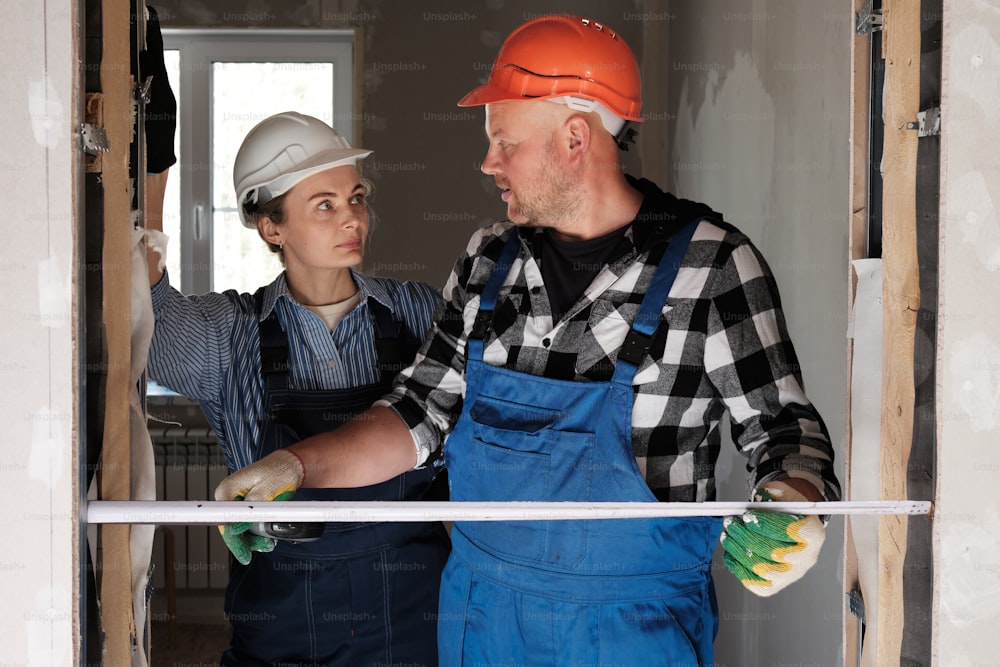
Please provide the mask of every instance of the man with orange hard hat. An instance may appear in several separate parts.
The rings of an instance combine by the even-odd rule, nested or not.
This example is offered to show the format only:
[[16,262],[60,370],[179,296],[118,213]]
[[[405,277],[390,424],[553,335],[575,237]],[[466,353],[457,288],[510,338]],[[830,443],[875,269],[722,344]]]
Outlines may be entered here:
[[[273,498],[276,490],[290,486],[353,486],[374,483],[420,464],[444,448],[453,501],[707,501],[715,499],[715,466],[721,447],[720,422],[728,412],[735,446],[748,458],[750,497],[756,500],[838,500],[840,493],[827,429],[805,394],[772,274],[752,242],[708,207],[664,193],[652,182],[623,174],[618,151],[627,148],[641,119],[640,73],[630,49],[610,27],[584,18],[560,15],[530,20],[506,38],[487,82],[464,97],[459,106],[484,106],[488,149],[481,167],[498,185],[510,219],[476,231],[444,287],[445,307],[412,366],[396,379],[394,391],[363,415],[334,432],[315,436],[232,475],[222,485],[245,492],[246,500]],[[751,591],[770,596],[797,579],[814,563],[825,532],[820,518],[756,510],[742,516],[564,521],[456,521],[452,530],[453,550],[442,578],[438,630],[441,665],[711,664],[718,616],[709,566],[721,533],[725,564]]]

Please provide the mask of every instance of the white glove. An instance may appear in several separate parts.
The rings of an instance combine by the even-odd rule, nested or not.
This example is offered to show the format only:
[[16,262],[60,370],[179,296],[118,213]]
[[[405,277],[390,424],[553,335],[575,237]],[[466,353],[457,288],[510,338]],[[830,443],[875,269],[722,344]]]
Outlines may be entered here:
[[169,238],[166,234],[159,230],[151,229],[146,229],[144,233],[146,242],[149,249],[156,252],[160,255],[158,262],[158,270],[162,272],[165,269],[167,256],[167,247]]
[[[739,516],[725,517],[720,541],[724,550],[723,559],[726,566],[749,591],[761,596],[770,596],[802,577],[816,561],[825,537],[825,526],[818,516],[790,514],[763,510],[750,510]],[[809,501],[801,493],[782,482],[770,482],[755,496],[755,501],[804,502]]]
[[243,500],[250,501],[273,500],[282,494],[290,495],[303,483],[305,476],[305,466],[300,457],[291,451],[284,449],[280,449],[226,477],[215,490],[215,499],[220,501]]
[[[264,500],[289,500],[303,480],[305,468],[300,458],[291,451],[280,449],[263,458],[241,469],[224,479],[215,490],[215,499],[220,501],[241,500],[251,501]],[[226,545],[240,563],[245,565],[250,562],[253,552],[271,552],[277,543],[273,538],[255,535],[249,532],[252,522],[235,522],[219,526],[219,530]]]

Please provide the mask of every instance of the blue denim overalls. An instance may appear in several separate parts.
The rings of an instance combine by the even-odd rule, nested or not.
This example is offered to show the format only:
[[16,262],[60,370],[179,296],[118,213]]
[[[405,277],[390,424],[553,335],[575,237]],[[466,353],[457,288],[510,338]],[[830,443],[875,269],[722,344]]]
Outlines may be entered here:
[[[227,667],[257,667],[276,665],[368,666],[396,664],[437,665],[436,620],[440,575],[449,551],[449,539],[442,523],[329,523],[318,541],[297,543],[279,540],[273,553],[254,553],[250,564],[245,567],[234,561],[226,596],[226,612],[235,634],[220,663]],[[264,436],[260,457],[316,433],[327,431],[367,408],[387,391],[394,375],[408,358],[403,353],[400,334],[387,307],[370,298],[367,303],[375,319],[375,335],[382,378],[378,384],[327,391],[299,391],[288,389],[288,341],[274,314],[261,323],[262,368],[266,383]],[[412,470],[382,484],[353,489],[299,489],[293,500],[420,500],[434,478],[434,467]]]
[[[709,564],[722,526],[718,517],[561,521],[456,522],[452,529],[453,551],[441,581],[439,640],[441,666],[605,665],[632,666],[711,664],[718,617]],[[667,248],[608,382],[578,382],[554,380],[491,366],[483,362],[483,341],[497,296],[521,243],[515,230],[482,296],[477,326],[468,340],[467,383],[462,416],[445,446],[452,501],[657,501],[638,469],[632,445],[633,376],[659,322],[663,306],[697,221],[678,231]]]

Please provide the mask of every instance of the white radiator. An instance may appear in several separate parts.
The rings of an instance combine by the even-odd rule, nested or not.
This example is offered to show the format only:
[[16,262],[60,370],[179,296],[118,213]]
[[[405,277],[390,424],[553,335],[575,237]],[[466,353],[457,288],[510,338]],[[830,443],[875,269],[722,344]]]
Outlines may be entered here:
[[[213,433],[210,428],[182,428],[176,427],[158,428],[151,423],[150,433],[154,449],[156,478],[156,500],[210,500],[216,486],[227,474],[226,466]],[[153,587],[162,590],[171,586],[176,590],[197,590],[224,589],[228,580],[229,554],[215,526],[158,526],[155,536],[153,554]]]

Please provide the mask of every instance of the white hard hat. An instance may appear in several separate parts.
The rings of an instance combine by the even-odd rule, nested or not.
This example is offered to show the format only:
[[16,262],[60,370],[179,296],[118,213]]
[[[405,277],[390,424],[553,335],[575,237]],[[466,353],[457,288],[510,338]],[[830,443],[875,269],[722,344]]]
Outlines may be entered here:
[[284,112],[269,117],[257,124],[246,136],[235,158],[233,176],[239,214],[244,227],[254,228],[254,222],[247,210],[247,204],[261,205],[291,189],[294,185],[311,175],[338,166],[354,165],[373,151],[354,148],[331,127],[319,119],[295,112]]

